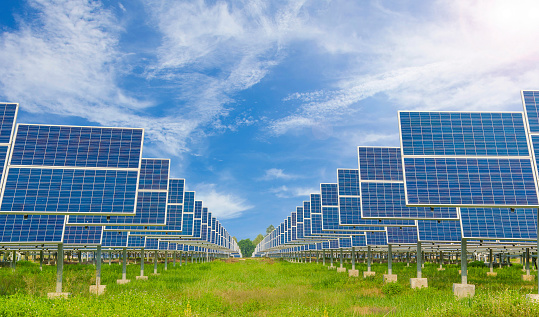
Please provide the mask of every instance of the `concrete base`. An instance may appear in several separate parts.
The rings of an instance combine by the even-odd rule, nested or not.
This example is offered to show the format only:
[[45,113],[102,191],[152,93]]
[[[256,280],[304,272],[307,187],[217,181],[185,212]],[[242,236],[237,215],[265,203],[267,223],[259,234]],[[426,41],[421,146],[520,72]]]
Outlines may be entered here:
[[351,269],[347,272],[349,273],[349,277],[357,277],[359,276],[359,272],[360,271]]
[[54,292],[52,293],[48,293],[47,295],[49,299],[66,299],[72,294],[70,293],[62,292],[58,293]]
[[522,280],[525,281],[533,281],[535,280],[535,276],[533,275],[522,275]]
[[475,285],[469,284],[460,284],[454,283],[453,286],[453,292],[455,296],[460,299],[466,297],[473,297],[475,294]]
[[136,276],[136,280],[148,280],[148,276]]
[[338,269],[337,267],[337,272],[342,273],[346,272],[348,270],[344,267],[339,267]]
[[89,289],[90,294],[101,295],[105,292],[106,286],[107,285],[99,285],[99,289],[97,286],[98,285],[91,285]]
[[492,277],[496,277],[497,276],[497,272],[487,272],[487,276]]
[[426,278],[410,278],[410,285],[412,289],[419,288],[424,288],[428,287],[428,279]]
[[384,274],[383,277],[385,283],[390,283],[397,282],[397,275],[395,274]]
[[445,268],[439,268],[436,270],[441,271],[445,271]]
[[117,279],[117,284],[126,284],[130,282],[130,280],[124,279],[119,279],[118,281]]
[[526,294],[526,298],[532,301],[532,302],[539,303],[539,294]]
[[363,277],[365,278],[370,277],[374,277],[376,273],[377,272],[369,271],[371,272],[367,271],[364,271],[363,273]]
[[336,267],[332,265],[330,266],[328,266],[328,270],[335,269]]

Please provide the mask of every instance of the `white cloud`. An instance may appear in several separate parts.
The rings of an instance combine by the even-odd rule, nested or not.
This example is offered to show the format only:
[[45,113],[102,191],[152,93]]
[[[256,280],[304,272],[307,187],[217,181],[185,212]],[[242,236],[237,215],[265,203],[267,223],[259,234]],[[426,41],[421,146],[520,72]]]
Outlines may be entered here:
[[233,194],[218,192],[215,184],[207,184],[203,183],[195,186],[196,190],[196,200],[203,200],[203,206],[207,207],[214,217],[221,219],[228,219],[240,217],[244,211],[254,208],[254,206],[250,205],[246,200]]
[[288,180],[295,179],[299,177],[299,175],[289,174],[285,173],[283,169],[272,168],[267,170],[266,169],[264,176],[260,179],[264,180],[268,180],[281,179]]
[[[394,116],[397,109],[492,110],[514,109],[519,103],[519,91],[539,82],[539,42],[531,40],[539,35],[539,20],[531,17],[539,15],[539,3],[532,1],[511,3],[501,1],[476,1],[472,4],[467,1],[437,1],[421,8],[405,7],[389,10],[376,1],[372,8],[353,10],[350,3],[330,9],[325,16],[312,17],[312,22],[317,31],[312,40],[327,54],[341,56],[345,60],[349,60],[351,66],[337,76],[332,88],[309,92],[300,92],[289,95],[283,102],[299,104],[299,108],[291,114],[270,122],[269,132],[274,135],[281,135],[298,128],[311,127],[321,121],[338,124],[346,121],[348,115],[360,109],[362,100],[381,93],[385,94],[394,105]],[[333,16],[341,16],[341,21],[335,21]],[[357,12],[363,15],[353,17]]]
[[308,198],[311,193],[314,193],[319,192],[319,189],[307,187],[289,187],[284,185],[279,187],[270,189],[272,190],[269,191],[274,194],[279,198],[288,198],[303,197]]

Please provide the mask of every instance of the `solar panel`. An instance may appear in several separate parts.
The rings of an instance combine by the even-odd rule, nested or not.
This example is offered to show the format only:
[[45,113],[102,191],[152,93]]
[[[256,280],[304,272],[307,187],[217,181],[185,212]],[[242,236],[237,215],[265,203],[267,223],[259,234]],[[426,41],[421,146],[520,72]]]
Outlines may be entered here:
[[405,184],[406,204],[416,206],[508,207],[539,207],[539,202],[531,151],[529,150],[523,114],[515,112],[476,112],[416,112],[400,111],[399,115],[402,155]]
[[77,215],[68,217],[67,225],[96,225],[101,226],[108,225],[107,230],[112,228],[109,226],[123,226],[116,229],[129,231],[132,226],[151,226],[153,225],[164,226],[166,222],[167,214],[168,180],[170,165],[170,159],[142,159],[139,181],[136,214],[130,217],[120,216],[95,216]]
[[367,245],[370,246],[376,246],[387,245],[387,236],[385,231],[378,231],[376,232],[366,232],[366,237]]
[[144,129],[84,127],[18,124],[4,180],[0,213],[48,214],[127,215],[135,215],[137,187]]
[[352,235],[351,238],[352,246],[355,247],[359,247],[366,246],[366,235],[364,234],[362,235]]
[[339,248],[351,248],[352,246],[351,238],[349,237],[347,238],[339,238]]
[[128,239],[128,232],[120,232],[104,231],[103,234],[102,243],[102,247],[107,248],[120,248],[127,247]]
[[[417,220],[419,240],[422,242],[460,242],[462,237],[460,223],[459,221],[446,221],[424,220]],[[485,222],[485,219],[481,220]]]
[[64,234],[64,228],[65,216],[61,215],[30,215],[26,216],[22,215],[18,215],[0,214],[0,245],[11,244],[32,244],[55,243],[62,243]]
[[417,227],[387,227],[387,244],[413,244],[417,243],[418,237]]
[[[401,152],[400,148],[394,147],[358,147],[359,177],[361,192],[361,215],[358,215],[354,212],[347,214],[351,219],[340,219],[344,224],[353,223],[359,221],[358,217],[365,219],[458,219],[456,208],[444,207],[431,208],[425,207],[406,207],[404,179],[402,173],[402,165]],[[341,218],[344,216],[341,211]]]
[[517,239],[522,240],[537,240],[537,210],[529,208],[460,208],[462,232],[463,238],[482,239],[513,240]]
[[64,245],[99,245],[102,243],[103,227],[99,226],[66,226],[64,236]]

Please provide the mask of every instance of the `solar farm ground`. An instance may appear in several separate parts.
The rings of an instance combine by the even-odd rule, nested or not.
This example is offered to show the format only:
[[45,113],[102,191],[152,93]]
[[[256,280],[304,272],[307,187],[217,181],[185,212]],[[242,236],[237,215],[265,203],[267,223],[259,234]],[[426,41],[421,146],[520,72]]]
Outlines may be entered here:
[[[152,276],[153,262],[146,265],[146,275],[150,275],[149,281],[136,281],[135,276],[139,274],[139,264],[128,265],[128,279],[133,280],[127,285],[118,285],[114,282],[121,276],[121,265],[104,263],[102,273],[102,283],[108,286],[106,293],[98,297],[89,293],[88,286],[93,283],[95,271],[92,265],[67,264],[64,269],[64,290],[73,294],[66,300],[48,300],[46,294],[54,290],[56,274],[54,266],[44,266],[43,272],[39,272],[39,265],[31,262],[18,262],[15,273],[8,267],[0,268],[0,316],[234,316],[469,316],[539,316],[539,305],[525,299],[525,294],[537,292],[537,283],[521,281],[522,269],[520,265],[496,269],[498,276],[494,278],[485,277],[489,268],[469,266],[469,282],[476,285],[476,296],[471,299],[456,300],[451,291],[452,283],[460,281],[457,264],[447,265],[445,271],[437,271],[438,264],[426,263],[422,276],[429,278],[429,289],[413,290],[408,287],[408,279],[415,276],[415,266],[406,267],[405,263],[394,263],[394,272],[400,280],[395,284],[384,284],[381,277],[388,267],[384,264],[373,264],[373,268],[377,273],[374,278],[352,278],[315,263],[301,264],[275,260],[249,259],[240,260],[215,261],[211,263],[168,266],[168,270],[164,272],[164,264],[159,264],[160,276]],[[361,263],[356,266],[360,270],[366,270],[366,265]]]

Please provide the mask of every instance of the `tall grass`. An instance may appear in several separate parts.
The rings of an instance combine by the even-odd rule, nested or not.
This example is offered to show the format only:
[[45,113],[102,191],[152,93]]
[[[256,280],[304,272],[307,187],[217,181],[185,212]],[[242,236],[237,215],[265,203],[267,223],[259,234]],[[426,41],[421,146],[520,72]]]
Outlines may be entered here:
[[[98,297],[89,293],[88,286],[94,283],[95,267],[91,265],[70,264],[64,266],[64,291],[73,293],[68,300],[48,300],[45,293],[54,291],[56,274],[55,266],[44,266],[42,273],[37,265],[30,262],[18,262],[15,273],[9,268],[0,268],[0,316],[133,316],[360,316],[364,315],[385,316],[539,316],[538,306],[525,299],[524,294],[537,292],[536,282],[523,282],[520,277],[522,273],[520,266],[498,269],[498,277],[489,279],[486,275],[488,268],[470,267],[468,281],[476,285],[476,296],[472,299],[456,300],[451,291],[452,283],[460,283],[457,265],[445,265],[446,271],[437,271],[437,265],[426,263],[422,276],[429,278],[429,289],[413,290],[409,288],[409,277],[415,277],[415,264],[408,267],[403,263],[394,263],[393,270],[398,276],[397,285],[385,285],[381,277],[387,270],[387,264],[373,264],[372,269],[378,274],[371,278],[349,278],[346,273],[338,273],[319,264],[301,264],[282,261],[249,260],[230,263],[217,261],[201,264],[190,264],[173,267],[170,262],[166,273],[162,262],[158,267],[160,276],[152,276],[153,266],[149,263],[145,267],[145,274],[150,276],[148,281],[137,281],[134,276],[139,275],[139,265],[128,265],[127,276],[131,283],[118,286],[115,281],[121,277],[121,266],[117,264],[102,264],[102,284],[107,285],[106,293]],[[355,266],[361,271],[366,270],[366,264],[360,263]]]

